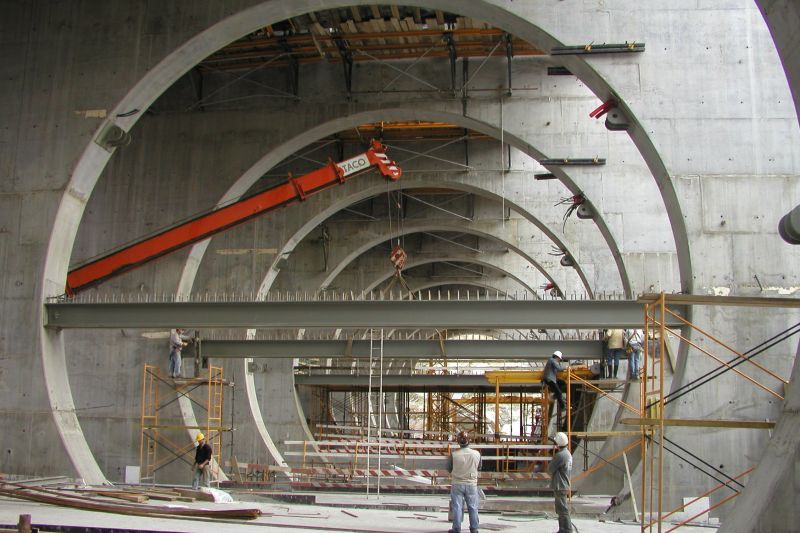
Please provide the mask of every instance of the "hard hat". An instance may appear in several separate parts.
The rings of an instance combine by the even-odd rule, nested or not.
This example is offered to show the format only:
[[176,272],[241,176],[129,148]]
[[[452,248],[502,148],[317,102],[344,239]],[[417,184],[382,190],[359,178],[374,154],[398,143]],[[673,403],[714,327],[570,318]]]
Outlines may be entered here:
[[203,433],[198,433],[196,436],[196,441],[200,441],[205,440],[205,437]]
[[553,356],[557,357],[560,359],[564,358],[563,357],[563,355],[561,351],[557,350],[553,352]]
[[460,431],[457,435],[456,439],[459,444],[463,446],[469,443],[469,438],[465,431]]
[[559,447],[566,447],[568,443],[568,438],[566,434],[562,432],[558,432],[555,436],[553,440],[555,444]]

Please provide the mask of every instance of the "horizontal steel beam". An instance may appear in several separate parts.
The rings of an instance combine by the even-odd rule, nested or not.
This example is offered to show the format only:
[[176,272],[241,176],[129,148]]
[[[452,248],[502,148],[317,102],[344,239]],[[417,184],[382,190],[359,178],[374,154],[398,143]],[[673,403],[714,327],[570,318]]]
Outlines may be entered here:
[[[402,390],[412,392],[435,391],[465,392],[482,391],[495,391],[495,385],[482,375],[466,375],[462,374],[434,375],[419,374],[411,375],[392,375],[383,375],[382,389],[388,392]],[[369,386],[369,375],[342,375],[321,374],[317,375],[295,375],[295,385],[322,386],[337,390],[348,391],[367,390]],[[540,383],[504,383],[499,386],[504,391],[512,390],[517,391],[535,392],[541,389]],[[372,376],[372,390],[379,390],[379,376]]]
[[[141,303],[45,303],[45,326],[55,328],[161,328],[177,326],[191,328],[302,328],[326,327],[337,328],[386,327],[401,328],[448,328],[457,329],[480,328],[507,329],[590,329],[643,327],[643,304],[632,301],[598,300],[576,301],[550,300],[434,300],[430,301],[317,301],[295,302],[195,302]],[[670,306],[673,311],[685,317],[685,307]],[[678,326],[678,320],[668,318],[667,323]]]
[[[444,353],[440,349],[440,342],[436,340],[383,340],[383,357],[388,358],[440,358],[444,356],[454,359],[489,359],[544,360],[550,357],[554,350],[561,350],[567,357],[596,359],[602,355],[602,343],[598,341],[476,340],[443,340]],[[351,357],[366,358],[370,356],[370,342],[366,340],[354,340],[350,346],[348,340],[285,340],[253,341],[203,340],[202,352],[205,357],[216,358],[306,358],[310,357],[333,358]]]

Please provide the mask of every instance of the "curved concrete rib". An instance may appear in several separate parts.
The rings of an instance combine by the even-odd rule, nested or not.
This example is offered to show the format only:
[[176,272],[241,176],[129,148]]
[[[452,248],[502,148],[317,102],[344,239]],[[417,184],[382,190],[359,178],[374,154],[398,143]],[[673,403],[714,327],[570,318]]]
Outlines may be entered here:
[[478,227],[474,228],[465,227],[458,224],[448,225],[448,224],[423,221],[420,225],[408,223],[401,229],[388,230],[369,239],[369,234],[365,235],[366,239],[357,239],[360,244],[356,249],[349,251],[345,257],[331,269],[322,282],[321,286],[325,287],[330,285],[339,274],[359,257],[371,249],[383,242],[406,235],[419,232],[436,232],[447,231],[475,235],[488,240],[499,242],[524,259],[542,273],[548,279],[552,281],[550,276],[535,259],[516,245],[501,236],[485,231]]
[[[263,2],[223,20],[183,44],[143,77],[115,107],[98,127],[98,132],[112,123],[128,131],[144,113],[130,113],[131,110],[145,110],[182,75],[203,59],[226,44],[259,27],[322,7],[317,0],[298,0],[291,3],[273,1]],[[40,297],[62,294],[59,280],[65,280],[69,257],[86,200],[111,155],[90,142],[77,164],[55,216],[39,286],[43,291]],[[63,343],[53,341],[41,327],[39,334],[49,403],[63,443],[79,475],[91,482],[102,482],[104,478],[89,448],[76,417],[66,372],[59,374],[58,370],[66,367]],[[682,283],[685,289],[691,289],[691,266],[687,234],[676,195],[665,166],[645,130],[638,124],[633,113],[596,70],[579,58],[567,58],[565,65],[603,99],[615,96],[634,123],[631,136],[643,155],[661,188],[675,237]],[[471,16],[511,32],[543,49],[562,44],[550,34],[507,9],[483,0],[466,3],[453,0],[426,0],[426,6]],[[331,0],[324,3],[325,7],[370,4],[365,0]],[[569,178],[559,170],[556,174],[565,181]],[[526,145],[525,153],[533,154],[533,150]],[[619,266],[619,254],[614,254]]]
[[[410,261],[405,265],[404,270],[410,269],[428,264],[443,262],[458,262],[471,264],[486,267],[497,271],[510,278],[525,290],[534,293],[536,289],[512,273],[489,261],[482,261],[471,256],[465,255],[447,255],[433,259],[429,258],[414,261]],[[393,277],[394,273],[394,269],[388,270],[380,275],[366,286],[362,293],[368,293]]]

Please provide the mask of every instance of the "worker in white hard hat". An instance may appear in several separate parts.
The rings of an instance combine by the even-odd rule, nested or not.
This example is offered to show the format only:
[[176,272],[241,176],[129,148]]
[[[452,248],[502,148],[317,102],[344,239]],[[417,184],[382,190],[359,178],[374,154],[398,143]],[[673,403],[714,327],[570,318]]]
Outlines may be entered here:
[[572,457],[568,447],[568,438],[566,434],[562,432],[558,432],[555,436],[549,439],[555,444],[556,450],[548,466],[548,472],[551,477],[550,486],[554,493],[555,501],[555,508],[559,523],[559,528],[557,533],[571,533],[573,532],[569,509],[569,504],[568,499],[570,487],[570,481],[572,465]]
[[192,488],[197,490],[202,479],[205,486],[210,488],[210,463],[213,453],[211,445],[206,442],[203,432],[196,435],[195,442],[197,447],[193,467],[193,477]]
[[562,388],[566,386],[562,380],[557,380],[557,373],[565,371],[566,367],[562,366],[563,355],[561,351],[556,350],[546,364],[542,376],[542,383],[547,386],[558,403],[560,409],[564,410],[565,402],[562,392]]

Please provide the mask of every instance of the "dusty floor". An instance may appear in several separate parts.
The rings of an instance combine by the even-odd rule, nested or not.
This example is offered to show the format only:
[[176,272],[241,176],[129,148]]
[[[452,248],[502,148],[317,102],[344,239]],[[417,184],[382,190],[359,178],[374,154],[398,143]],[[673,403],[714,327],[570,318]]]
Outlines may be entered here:
[[[277,530],[281,531],[306,532],[323,531],[393,533],[399,532],[442,533],[449,529],[446,510],[447,498],[443,496],[413,496],[393,495],[369,496],[350,494],[316,494],[318,505],[271,502],[258,495],[234,495],[238,498],[247,498],[259,501],[239,501],[227,504],[201,503],[179,504],[186,507],[227,508],[258,507],[265,515],[254,521],[169,519],[128,516],[61,508],[45,504],[0,498],[0,525],[16,525],[20,514],[30,514],[34,525],[91,526],[101,528],[112,528],[118,531],[203,532],[207,531],[216,533]],[[551,533],[557,529],[557,522],[552,510],[552,502],[545,498],[489,498],[481,518],[481,531]],[[572,520],[579,533],[633,533],[639,531],[639,526],[631,523],[603,522],[591,513],[594,508],[600,509],[607,501],[584,498],[577,502],[585,512]],[[685,526],[677,530],[682,533],[693,533],[714,531],[707,526]],[[462,530],[469,531],[466,521]],[[546,511],[532,510],[537,508],[550,509]]]

